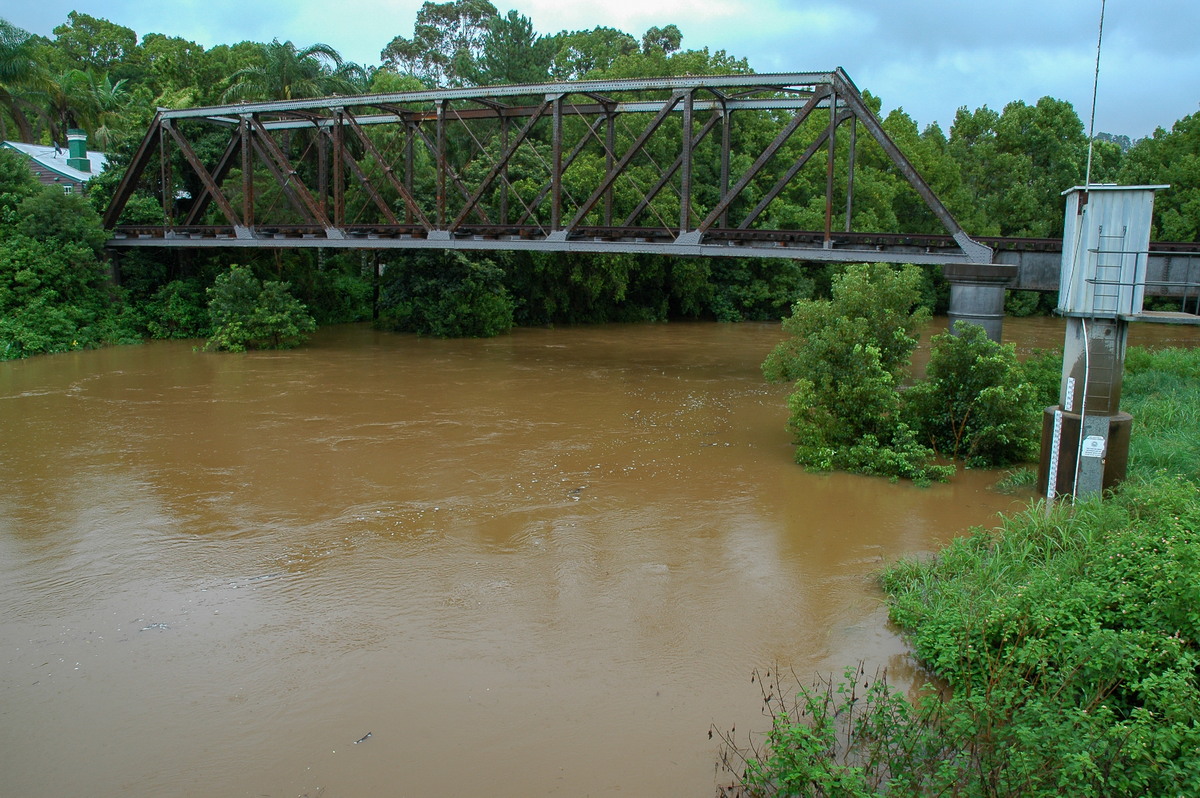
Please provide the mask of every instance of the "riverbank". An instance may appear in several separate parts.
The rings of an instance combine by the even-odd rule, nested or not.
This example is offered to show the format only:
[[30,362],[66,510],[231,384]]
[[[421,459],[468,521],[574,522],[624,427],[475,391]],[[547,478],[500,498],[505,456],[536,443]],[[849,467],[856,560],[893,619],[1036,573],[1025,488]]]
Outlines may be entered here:
[[[1124,406],[1135,417],[1129,480],[1110,499],[1046,508],[1040,501],[990,530],[979,529],[950,543],[935,558],[902,561],[882,574],[893,620],[905,630],[917,659],[951,687],[952,697],[928,694],[911,703],[890,692],[883,681],[856,679],[857,692],[803,692],[794,713],[776,724],[763,756],[750,767],[745,793],[770,795],[786,784],[789,795],[1070,795],[1200,795],[1200,676],[1200,478],[1200,350],[1171,349],[1155,352],[1132,350],[1128,359]],[[850,739],[850,749],[830,743]]]

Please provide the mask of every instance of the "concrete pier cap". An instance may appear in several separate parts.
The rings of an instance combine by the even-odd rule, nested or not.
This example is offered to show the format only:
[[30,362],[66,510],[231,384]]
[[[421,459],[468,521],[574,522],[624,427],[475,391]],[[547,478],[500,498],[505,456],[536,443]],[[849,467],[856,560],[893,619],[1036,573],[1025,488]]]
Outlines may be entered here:
[[1001,342],[1006,288],[1016,280],[1019,267],[1002,264],[956,263],[943,266],[944,275],[951,287],[950,301],[948,313],[951,331],[959,320],[983,326],[990,340]]

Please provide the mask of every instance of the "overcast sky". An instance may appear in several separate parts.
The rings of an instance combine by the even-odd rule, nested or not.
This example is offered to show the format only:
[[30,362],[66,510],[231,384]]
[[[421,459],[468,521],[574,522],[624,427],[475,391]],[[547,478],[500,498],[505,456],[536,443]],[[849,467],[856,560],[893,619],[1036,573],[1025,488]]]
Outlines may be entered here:
[[[885,112],[900,106],[922,127],[937,121],[947,133],[958,106],[999,109],[1014,99],[1032,103],[1044,95],[1071,101],[1087,129],[1091,107],[1101,0],[608,0],[598,3],[575,0],[493,0],[502,14],[512,7],[529,17],[540,34],[605,26],[621,29],[639,38],[650,26],[678,25],[686,48],[724,50],[762,72],[826,71],[841,65],[860,88],[882,98]],[[299,47],[322,41],[362,65],[378,65],[380,50],[396,35],[412,36],[418,0],[16,0],[0,15],[26,30],[49,36],[73,9],[130,27],[140,35],[153,32],[190,39],[208,47],[242,41],[292,40]],[[1096,131],[1142,137],[1200,110],[1200,2],[1196,0],[1107,0],[1096,114]]]

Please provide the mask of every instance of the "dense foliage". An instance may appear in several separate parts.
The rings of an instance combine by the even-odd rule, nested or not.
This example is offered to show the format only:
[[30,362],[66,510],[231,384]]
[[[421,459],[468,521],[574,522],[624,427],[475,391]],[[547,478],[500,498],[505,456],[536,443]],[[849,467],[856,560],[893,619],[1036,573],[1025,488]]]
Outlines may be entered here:
[[1042,391],[1029,381],[1045,382],[1039,359],[1028,374],[1017,362],[1013,346],[1002,346],[989,340],[981,327],[961,323],[954,333],[935,336],[925,378],[912,386],[903,387],[919,324],[929,316],[921,297],[922,271],[911,266],[898,270],[886,265],[851,265],[833,279],[830,298],[799,300],[782,326],[787,336],[763,362],[763,373],[769,381],[795,383],[788,404],[797,462],[813,470],[840,470],[925,481],[947,477],[954,469],[933,464],[934,456],[964,460],[970,466],[994,466],[1023,461],[1034,453]]
[[802,690],[796,703],[771,704],[777,720],[763,747],[749,754],[745,777],[733,791],[744,795],[865,796],[1097,796],[1194,795],[1200,792],[1200,451],[1195,445],[1200,427],[1200,350],[1130,351],[1124,401],[1139,420],[1130,455],[1130,478],[1114,496],[1048,509],[1038,503],[992,530],[979,529],[953,542],[933,560],[906,561],[889,568],[883,576],[895,621],[907,630],[918,658],[953,689],[949,698],[930,690],[914,703],[858,671],[821,689]]
[[925,480],[941,475],[937,468],[927,466],[933,452],[916,442],[912,430],[901,416],[901,400],[897,389],[917,342],[915,332],[929,312],[920,307],[920,269],[910,266],[898,271],[885,264],[851,266],[834,280],[830,300],[801,300],[794,305],[792,315],[783,321],[783,330],[790,335],[763,362],[764,375],[771,381],[794,381],[794,389],[788,401],[790,413],[788,425],[796,445],[796,462],[818,470],[836,469]]
[[1001,466],[1033,459],[1039,442],[1037,421],[1045,404],[1039,404],[1039,393],[1018,364],[1013,344],[1002,345],[989,339],[982,327],[958,322],[954,331],[934,337],[924,379],[903,394],[906,416],[917,430],[919,439],[930,444],[936,453],[977,466]]
[[209,315],[213,331],[205,348],[240,352],[249,349],[286,349],[300,345],[316,327],[316,323],[303,304],[290,294],[288,283],[277,281],[259,281],[247,267],[234,265],[216,278],[213,286],[207,289]]
[[421,252],[393,264],[386,270],[380,298],[380,322],[391,329],[441,337],[490,337],[509,330],[513,325],[513,302],[502,282],[504,272],[490,260],[470,257],[459,251]]
[[121,294],[111,283],[99,252],[106,236],[94,211],[79,196],[40,186],[15,150],[0,149],[0,360],[122,342],[133,337],[131,325],[124,315]]

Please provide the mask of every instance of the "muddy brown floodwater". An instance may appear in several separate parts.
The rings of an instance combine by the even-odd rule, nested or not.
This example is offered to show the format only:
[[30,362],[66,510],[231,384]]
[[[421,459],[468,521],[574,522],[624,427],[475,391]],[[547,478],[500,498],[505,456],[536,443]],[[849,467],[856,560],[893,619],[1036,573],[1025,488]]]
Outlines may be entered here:
[[[713,793],[717,745],[708,728],[765,729],[752,669],[782,664],[805,676],[863,661],[905,672],[904,645],[890,627],[873,575],[885,561],[934,548],[971,524],[987,524],[1016,500],[988,491],[996,475],[971,471],[929,490],[857,476],[808,474],[791,463],[782,388],[763,384],[757,366],[781,334],[777,325],[669,324],[523,330],[492,340],[430,341],[353,326],[323,330],[299,351],[240,355],[197,353],[190,342],[166,342],[0,363],[0,796],[705,796]],[[1042,344],[1061,343],[1052,326]]]

